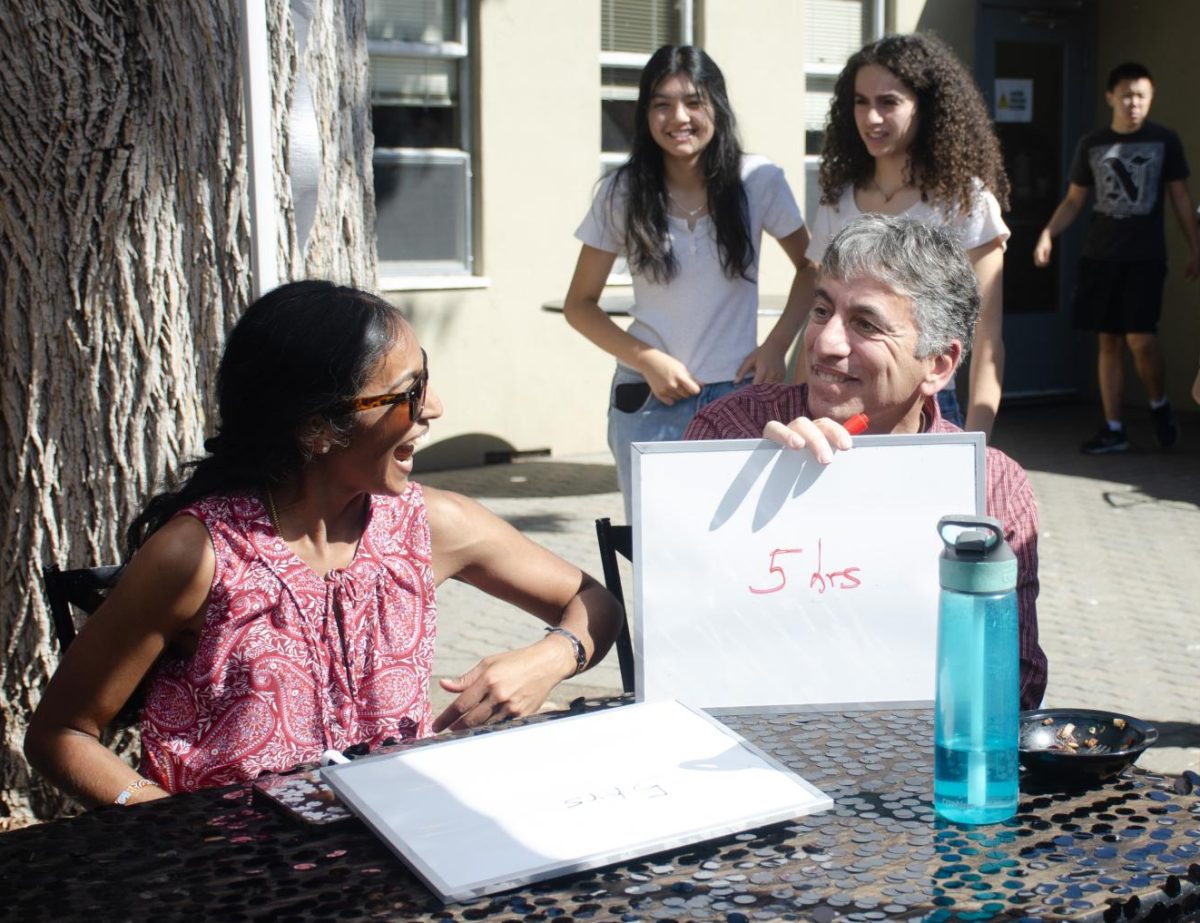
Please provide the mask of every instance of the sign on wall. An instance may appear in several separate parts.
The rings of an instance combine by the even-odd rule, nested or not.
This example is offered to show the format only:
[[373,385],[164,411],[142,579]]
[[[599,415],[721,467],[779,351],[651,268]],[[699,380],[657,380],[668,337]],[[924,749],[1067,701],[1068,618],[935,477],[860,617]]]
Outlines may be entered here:
[[1032,122],[1033,115],[1033,80],[1029,78],[996,78],[994,90],[994,104],[995,122],[1020,123]]

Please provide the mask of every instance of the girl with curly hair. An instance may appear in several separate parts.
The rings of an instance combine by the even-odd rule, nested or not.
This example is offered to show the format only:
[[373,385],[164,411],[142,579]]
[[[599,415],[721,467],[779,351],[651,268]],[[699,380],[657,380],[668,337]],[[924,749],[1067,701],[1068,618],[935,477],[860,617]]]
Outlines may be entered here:
[[[821,204],[813,225],[808,257],[818,263],[834,234],[862,213],[901,214],[949,227],[956,233],[973,264],[981,288],[982,308],[974,337],[970,382],[965,428],[990,434],[1000,402],[1004,355],[1002,339],[1002,277],[1005,242],[1011,234],[999,214],[1008,204],[1009,186],[998,142],[979,89],[964,67],[943,43],[925,34],[892,35],[867,45],[851,57],[837,79],[826,127],[820,172]],[[944,417],[963,426],[952,381],[938,398]]]
[[[782,382],[786,373],[786,353],[798,332],[805,304],[811,301],[812,272],[807,259],[808,232],[782,170],[763,157],[742,154],[722,72],[705,52],[695,47],[667,45],[653,53],[641,74],[631,155],[625,164],[604,180],[576,236],[583,244],[563,309],[569,324],[618,361],[610,394],[608,439],[630,515],[630,443],[679,439],[698,409],[750,379],[756,382]],[[761,346],[757,344],[757,270],[763,230],[776,238],[798,271],[783,314]],[[617,255],[626,256],[633,279],[633,323],[623,331],[598,304]]]

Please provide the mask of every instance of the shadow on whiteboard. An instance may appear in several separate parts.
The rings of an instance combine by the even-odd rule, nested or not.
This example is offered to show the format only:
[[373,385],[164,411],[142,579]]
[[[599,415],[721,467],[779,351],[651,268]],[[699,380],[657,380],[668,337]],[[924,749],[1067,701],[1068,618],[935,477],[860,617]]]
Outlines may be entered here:
[[825,469],[810,454],[776,449],[772,457],[772,444],[763,442],[764,450],[751,453],[720,501],[709,526],[709,532],[719,529],[735,514],[750,495],[765,470],[770,469],[765,483],[758,497],[751,526],[753,532],[761,531],[783,510],[788,500],[804,493],[820,478]]

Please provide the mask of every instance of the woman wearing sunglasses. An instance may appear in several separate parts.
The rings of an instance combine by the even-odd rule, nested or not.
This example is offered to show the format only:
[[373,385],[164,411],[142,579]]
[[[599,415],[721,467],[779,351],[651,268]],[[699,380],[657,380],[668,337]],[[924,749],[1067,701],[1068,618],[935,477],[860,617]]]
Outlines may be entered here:
[[[409,482],[413,452],[443,408],[429,384],[428,358],[394,306],[360,291],[313,281],[284,285],[253,303],[230,334],[218,373],[219,428],[178,488],[152,497],[128,530],[129,563],[118,585],[71,645],[34,715],[25,743],[29,760],[56,784],[87,804],[130,803],[246,779],[317,760],[323,751],[473,726],[537,711],[555,684],[603,658],[622,619],[615,600],[590,577],[529,540],[468,498]],[[436,627],[436,585],[453,577],[518,605],[553,628],[531,647],[490,656],[462,676],[441,684],[457,698],[435,718],[428,695]],[[100,734],[141,683],[144,692],[140,775],[100,744]]]

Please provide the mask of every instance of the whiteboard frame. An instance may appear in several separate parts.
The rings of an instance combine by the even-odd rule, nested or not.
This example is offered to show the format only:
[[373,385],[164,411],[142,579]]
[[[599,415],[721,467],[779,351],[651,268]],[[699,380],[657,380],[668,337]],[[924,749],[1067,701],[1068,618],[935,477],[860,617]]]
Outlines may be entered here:
[[[808,449],[787,449],[768,439],[730,439],[632,443],[632,543],[635,610],[634,641],[634,657],[635,701],[644,702],[646,686],[644,638],[642,500],[642,462],[646,456],[660,454],[735,452],[745,454],[768,452],[773,455],[791,451],[808,452]],[[984,515],[986,511],[986,442],[982,433],[961,431],[946,433],[889,434],[856,436],[852,438],[853,452],[899,446],[967,445],[973,449],[975,492],[975,515]],[[783,702],[766,705],[731,704],[727,706],[704,706],[705,711],[713,715],[800,712],[818,712],[836,710],[877,710],[930,707],[932,700],[890,700],[886,701],[804,702]],[[969,512],[964,510],[945,510],[946,513]]]
[[[323,767],[320,774],[331,789],[445,904],[460,902],[534,883],[757,828],[832,808],[832,799],[788,767],[707,713],[672,700],[662,700],[651,703],[630,703],[595,712],[559,718],[368,757],[347,764]],[[744,768],[765,769],[787,777],[784,786],[796,793],[785,798],[772,790],[770,807],[750,813],[730,805],[727,790],[717,796],[683,802],[691,809],[710,812],[690,829],[656,834],[615,848],[548,861],[536,867],[514,865],[501,875],[478,876],[466,884],[449,882],[423,852],[420,838],[389,823],[381,813],[406,798],[428,800],[429,794],[359,782],[364,766],[382,761],[402,762],[418,755],[454,761],[467,766],[486,766],[480,757],[501,736],[511,743],[513,734],[544,739],[527,741],[531,756],[526,770],[530,773],[572,774],[574,764],[585,765],[595,759],[591,750],[555,746],[554,737],[573,721],[620,723],[624,714],[633,720],[667,722],[678,729],[690,716],[702,723],[700,730],[715,729],[730,747],[743,749],[750,765]],[[469,860],[471,850],[478,844],[463,841],[454,861],[456,867]],[[436,794],[453,810],[461,791],[448,788]],[[597,735],[597,747],[613,745],[618,734],[611,730]],[[675,758],[683,767],[695,759],[694,753],[667,756],[665,765]],[[646,756],[639,750],[626,756],[632,772]],[[485,770],[478,785],[489,788],[494,782]],[[552,765],[545,760],[546,751],[555,754]],[[714,780],[723,773],[709,773]]]

